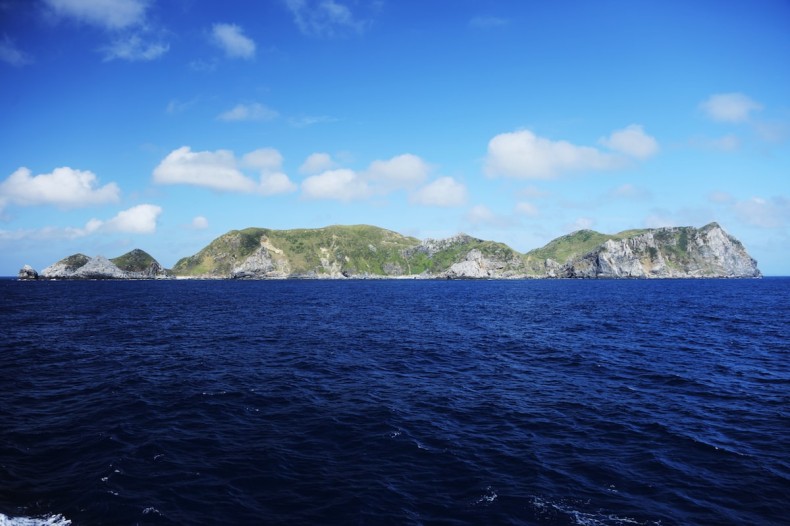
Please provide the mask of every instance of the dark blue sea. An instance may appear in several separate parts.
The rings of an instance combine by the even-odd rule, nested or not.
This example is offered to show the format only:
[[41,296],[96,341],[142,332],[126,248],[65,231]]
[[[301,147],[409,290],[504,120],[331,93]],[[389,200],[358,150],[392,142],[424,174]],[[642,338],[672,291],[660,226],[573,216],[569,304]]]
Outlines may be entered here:
[[313,281],[241,281],[41,282],[0,281],[0,525],[419,524],[622,525],[778,525],[790,522],[790,277],[757,280]]

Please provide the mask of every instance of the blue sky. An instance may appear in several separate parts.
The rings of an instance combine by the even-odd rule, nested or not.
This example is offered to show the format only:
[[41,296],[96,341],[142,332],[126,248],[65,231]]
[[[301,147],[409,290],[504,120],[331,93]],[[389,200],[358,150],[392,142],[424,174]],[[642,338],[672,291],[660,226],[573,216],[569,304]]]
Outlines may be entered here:
[[609,233],[644,227],[702,225],[715,220],[744,243],[765,274],[790,275],[790,5],[787,1],[519,1],[291,0],[206,2],[195,0],[0,0],[0,275],[14,275],[25,262],[40,269],[73,252],[114,257],[138,246],[169,266],[229,230],[254,226],[280,229],[368,223],[425,239],[464,232],[526,251],[582,227]]

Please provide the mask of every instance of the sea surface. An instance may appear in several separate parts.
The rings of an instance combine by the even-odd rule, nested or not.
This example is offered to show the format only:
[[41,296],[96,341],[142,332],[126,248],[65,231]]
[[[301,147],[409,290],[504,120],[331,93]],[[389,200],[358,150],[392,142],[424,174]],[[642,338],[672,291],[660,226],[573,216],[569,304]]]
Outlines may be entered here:
[[0,282],[0,525],[418,524],[629,525],[775,525],[790,523],[790,277],[757,280],[311,281]]

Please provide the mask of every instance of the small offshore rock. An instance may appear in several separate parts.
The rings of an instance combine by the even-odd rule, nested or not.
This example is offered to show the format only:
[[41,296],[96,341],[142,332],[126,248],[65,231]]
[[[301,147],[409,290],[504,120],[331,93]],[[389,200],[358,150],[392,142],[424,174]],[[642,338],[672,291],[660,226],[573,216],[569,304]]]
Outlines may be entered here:
[[39,276],[37,271],[29,265],[26,264],[19,270],[18,275],[18,280],[37,280]]

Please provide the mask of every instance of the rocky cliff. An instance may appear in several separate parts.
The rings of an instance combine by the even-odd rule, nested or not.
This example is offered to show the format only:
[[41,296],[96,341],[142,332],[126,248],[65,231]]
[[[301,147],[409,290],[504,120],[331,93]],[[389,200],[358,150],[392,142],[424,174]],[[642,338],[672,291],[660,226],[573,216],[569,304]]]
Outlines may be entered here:
[[[75,254],[59,261],[47,267],[38,273],[27,265],[20,271],[20,279],[45,279],[49,280],[72,279],[78,280],[129,279],[159,279],[168,277],[167,271],[152,257],[142,250],[136,249],[111,260],[102,256],[90,257],[83,254]],[[24,270],[25,277],[22,276]]]
[[711,277],[760,277],[755,259],[751,258],[739,241],[725,232],[717,223],[711,223],[699,229],[689,227],[663,228],[644,231],[621,239],[609,239],[588,253],[570,260],[559,271],[560,276],[576,278],[666,278]]
[[[196,254],[179,260],[171,271],[173,276],[205,279],[358,278],[512,279],[519,278],[682,278],[705,277],[760,277],[757,265],[739,241],[725,232],[718,224],[712,223],[701,228],[686,227],[630,230],[611,235],[588,230],[581,230],[556,239],[541,248],[522,254],[503,244],[461,234],[445,239],[420,240],[391,231],[367,225],[335,226],[317,229],[277,230],[254,228],[229,232],[217,238]],[[146,252],[135,250],[113,260],[76,254],[44,269],[39,279],[145,279],[167,277],[169,273]],[[20,270],[19,279],[35,279],[35,270],[26,267]]]

